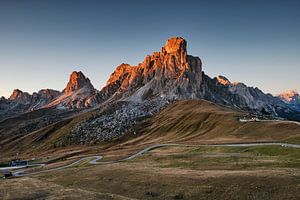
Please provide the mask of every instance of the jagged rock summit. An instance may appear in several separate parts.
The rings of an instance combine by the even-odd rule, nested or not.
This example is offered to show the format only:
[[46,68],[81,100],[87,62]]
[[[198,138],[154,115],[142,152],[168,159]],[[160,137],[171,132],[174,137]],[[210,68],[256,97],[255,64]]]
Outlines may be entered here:
[[278,99],[279,98],[286,103],[291,107],[296,110],[300,111],[300,97],[299,93],[295,90],[292,90],[285,92],[278,95]]
[[278,97],[279,97],[284,101],[288,103],[290,103],[294,102],[298,100],[298,101],[300,100],[300,96],[298,92],[295,90],[291,90],[286,92],[285,92],[278,95]]
[[34,92],[31,96],[29,93],[25,92],[22,91],[18,89],[14,89],[12,94],[11,95],[8,99],[11,103],[12,104],[21,104],[29,106],[29,110],[33,110],[41,107],[45,105],[55,98],[61,94],[61,92],[55,90],[49,89],[43,89],[37,92]]
[[152,53],[136,66],[132,66],[124,63],[117,67],[108,80],[106,85],[101,91],[97,91],[86,76],[81,72],[72,72],[64,90],[60,92],[47,89],[31,95],[15,89],[10,99],[0,98],[0,120],[28,111],[43,108],[50,114],[42,120],[35,121],[21,130],[33,131],[47,124],[56,122],[63,118],[77,115],[81,109],[94,108],[88,117],[71,128],[68,143],[94,144],[96,142],[106,141],[116,137],[120,137],[124,134],[133,131],[132,127],[141,120],[153,116],[175,100],[192,99],[204,99],[222,105],[244,111],[271,119],[287,118],[293,120],[300,120],[300,113],[293,104],[287,102],[294,99],[295,94],[287,95],[285,101],[264,92],[255,87],[249,87],[242,83],[229,81],[226,77],[222,76],[211,78],[202,71],[202,63],[199,57],[188,55],[187,50],[187,43],[182,37],[175,37],[167,40],[161,51]]
[[88,78],[80,71],[79,72],[73,71],[70,76],[69,81],[66,86],[66,87],[63,91],[63,92],[64,93],[44,107],[55,107],[59,109],[80,108],[92,107],[99,103],[97,92],[98,94],[98,92],[93,86]]
[[84,87],[88,88],[93,90],[94,88],[89,79],[80,71],[79,72],[73,71],[70,76],[69,82],[68,83],[66,87],[63,91],[66,94],[68,94],[75,91],[80,89]]
[[286,117],[291,113],[295,114],[295,112],[289,109],[285,103],[269,94],[265,94],[258,88],[249,87],[241,82],[230,82],[225,76],[219,76],[213,79],[206,75],[202,70],[202,63],[199,57],[195,57],[187,54],[187,43],[182,37],[174,37],[167,40],[160,52],[155,52],[151,55],[146,56],[145,60],[136,66],[132,66],[124,63],[117,67],[108,80],[106,85],[100,92],[102,101],[120,101],[142,102],[146,100],[161,99],[167,100],[182,99],[205,99],[219,104],[256,112],[267,112],[274,116],[278,116],[282,115]]
[[231,85],[231,82],[225,77],[220,75],[216,77],[216,79],[218,82],[219,83],[226,86],[229,85]]
[[18,102],[19,103],[27,104],[30,103],[31,99],[31,95],[29,93],[25,92],[22,91],[18,89],[14,89],[13,92],[9,98],[9,100]]
[[26,92],[24,92],[19,89],[14,89],[12,94],[11,95],[8,99],[5,99],[4,97],[0,99],[0,121],[2,117],[3,118],[9,117],[15,115],[26,112],[39,109],[46,105],[61,94],[61,92],[55,90],[47,89],[43,89],[37,92],[34,92],[32,95]]
[[51,100],[55,98],[61,94],[61,92],[56,90],[50,89],[41,89],[43,90],[40,90],[36,93],[35,91],[32,95],[34,99],[36,97],[40,97],[42,98]]
[[202,78],[202,64],[200,58],[187,55],[187,49],[186,51],[187,43],[182,37],[175,37],[174,38],[170,38],[162,48],[160,52],[155,52],[151,55],[147,56],[144,61],[136,66],[132,66],[128,64],[121,64],[111,75],[106,85],[101,92],[105,99],[118,99],[134,101],[141,101],[147,98],[162,96],[161,97],[167,96],[173,98],[190,98],[194,96],[200,96],[199,91]]
[[[147,55],[144,61],[135,66],[124,63],[118,66],[109,78],[106,84],[100,92],[95,89],[88,78],[80,71],[71,73],[68,83],[62,93],[50,90],[42,90],[31,95],[16,89],[9,100],[1,99],[1,108],[5,108],[5,112],[14,109],[21,110],[14,113],[18,113],[32,109],[44,108],[71,109],[85,108],[108,103],[119,102],[119,101],[147,105],[151,102],[155,102],[157,111],[168,102],[179,99],[203,99],[214,102],[218,104],[255,112],[269,113],[275,116],[281,116],[292,119],[300,119],[299,113],[294,111],[299,107],[286,101],[274,97],[270,94],[266,94],[257,88],[249,87],[243,83],[235,82],[230,82],[225,76],[219,76],[213,79],[206,75],[202,70],[202,63],[199,57],[188,55],[187,50],[187,42],[181,37],[173,37],[168,39],[159,52],[154,52],[150,55]],[[19,104],[25,105],[20,108]]]

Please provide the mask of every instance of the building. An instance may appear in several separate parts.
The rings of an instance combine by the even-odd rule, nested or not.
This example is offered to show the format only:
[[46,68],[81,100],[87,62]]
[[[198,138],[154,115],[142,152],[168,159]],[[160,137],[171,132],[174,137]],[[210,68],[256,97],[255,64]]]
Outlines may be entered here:
[[10,167],[17,166],[24,166],[28,165],[28,161],[18,159],[14,159],[10,161],[9,160],[9,165]]

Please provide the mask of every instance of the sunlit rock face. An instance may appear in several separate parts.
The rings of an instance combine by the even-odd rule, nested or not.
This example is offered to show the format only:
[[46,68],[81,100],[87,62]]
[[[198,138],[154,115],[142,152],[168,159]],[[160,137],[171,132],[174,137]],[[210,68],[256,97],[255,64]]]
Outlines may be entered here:
[[14,101],[16,102],[25,104],[30,103],[31,99],[31,95],[29,93],[25,92],[22,91],[18,89],[14,89],[14,91],[13,92],[9,98],[9,100]]
[[294,103],[298,101],[300,101],[300,97],[298,92],[294,90],[290,90],[292,91],[288,91],[278,95],[278,97],[279,97],[284,101],[288,103]]
[[227,85],[231,85],[231,82],[225,77],[220,75],[215,78],[219,84],[227,86]]
[[44,106],[50,102],[54,99],[61,95],[61,92],[56,90],[50,89],[42,89],[36,93],[35,91],[32,95],[31,103],[32,102],[31,110],[35,110]]
[[80,71],[79,72],[73,71],[70,76],[69,82],[68,83],[66,87],[63,92],[66,94],[70,93],[71,92],[78,90],[84,87],[91,89],[95,89],[94,88],[89,79]]
[[60,95],[61,93],[61,92],[56,90],[50,89],[43,89],[39,91],[36,93],[31,94],[33,95],[31,96],[35,97],[39,98],[38,97],[46,99],[53,99]]
[[63,93],[51,102],[44,107],[55,107],[59,109],[74,109],[92,107],[99,103],[100,102],[98,94],[98,92],[93,86],[88,78],[80,71],[79,72],[73,71],[70,76],[69,81],[66,86],[66,87],[63,91]]
[[175,37],[167,40],[160,52],[156,52],[146,57],[144,61],[136,66],[132,66],[124,63],[117,67],[108,80],[106,85],[99,93],[102,100],[112,101],[119,100],[123,101],[140,102],[157,98],[170,99],[168,100],[181,99],[192,99],[196,98],[205,99],[220,104],[228,106],[256,112],[267,112],[273,115],[278,115],[279,112],[288,111],[286,106],[283,102],[269,94],[263,93],[260,89],[246,86],[245,84],[238,82],[230,82],[225,76],[219,76],[212,79],[203,73],[201,60],[197,57],[187,55],[187,43],[182,37]]
[[[281,96],[282,100],[269,94],[263,93],[260,89],[246,86],[245,84],[237,82],[230,82],[225,76],[219,76],[212,79],[202,71],[202,64],[201,59],[187,54],[187,43],[182,37],[174,37],[167,40],[165,44],[159,52],[155,52],[147,56],[144,60],[136,66],[132,66],[124,63],[118,66],[109,78],[106,84],[100,92],[95,89],[88,78],[81,72],[72,72],[69,80],[65,88],[62,92],[48,89],[45,89],[31,95],[16,89],[9,99],[2,98],[0,101],[0,115],[11,116],[11,113],[15,114],[37,109],[42,108],[56,108],[60,110],[77,109],[87,108],[104,105],[112,106],[114,103],[125,102],[132,105],[148,106],[155,102],[155,108],[150,108],[157,111],[173,100],[182,99],[193,99],[197,98],[211,101],[220,104],[249,111],[269,113],[273,115],[280,116],[287,118],[292,115],[296,116],[292,119],[300,119],[300,114],[293,111],[292,109],[300,109],[297,104],[288,102],[296,102],[297,95],[293,93],[286,94]],[[139,110],[136,110],[135,116],[140,116]],[[145,111],[145,115],[151,115],[154,113]],[[286,105],[293,105],[289,107]]]
[[47,89],[43,89],[38,92],[35,92],[31,95],[16,88],[8,99],[2,98],[0,100],[0,120],[4,118],[13,116],[22,113],[27,112],[41,108],[46,105],[61,94],[61,92],[55,90]]
[[200,88],[202,77],[202,65],[201,60],[197,57],[189,56],[186,49],[187,45],[186,41],[182,38],[178,37],[170,38],[162,48],[161,52],[155,52],[151,55],[147,56],[144,61],[137,66],[131,66],[128,64],[121,64],[112,74],[107,82],[106,86],[102,89],[101,93],[107,98],[114,98],[133,101],[141,101],[147,98],[159,96],[167,96],[177,98],[192,98],[196,96],[200,96]]
[[11,95],[8,100],[12,103],[10,104],[24,104],[29,105],[29,108],[32,109],[39,108],[45,105],[57,97],[62,93],[60,92],[55,90],[49,89],[43,89],[37,92],[34,92],[31,96],[29,93],[21,91],[22,90],[16,89],[15,89]]
[[270,94],[266,94],[257,87],[250,87],[240,82],[233,82],[229,81],[226,77],[222,76],[218,76],[212,79],[206,75],[204,75],[203,82],[203,87],[204,94],[203,98],[216,103],[233,107],[239,108],[245,110],[250,110],[254,112],[261,113],[268,113],[275,116],[279,115],[279,112],[276,111],[279,107],[283,109],[288,107],[284,103]]
[[278,95],[278,99],[279,98],[286,103],[291,107],[299,111],[300,111],[300,96],[298,92],[294,90],[290,90],[292,91],[288,91]]

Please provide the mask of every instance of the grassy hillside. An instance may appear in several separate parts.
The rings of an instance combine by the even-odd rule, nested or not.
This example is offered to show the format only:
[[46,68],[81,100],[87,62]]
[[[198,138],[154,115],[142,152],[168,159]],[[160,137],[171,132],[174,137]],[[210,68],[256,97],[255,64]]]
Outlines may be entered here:
[[[146,145],[150,144],[172,142],[192,144],[209,143],[253,142],[256,141],[277,141],[300,142],[300,126],[294,123],[286,122],[251,122],[243,123],[239,121],[240,117],[246,114],[238,110],[234,110],[230,108],[222,107],[210,102],[202,100],[185,100],[183,101],[178,101],[168,106],[163,110],[154,116],[139,123],[133,128],[137,134],[135,135],[125,135],[124,137],[92,147],[93,151],[97,149],[101,152],[110,146],[110,151],[118,151],[119,148],[128,148],[134,150],[141,148]],[[84,113],[72,118],[65,119],[28,134],[22,135],[14,135],[0,141],[1,149],[3,157],[15,155],[16,151],[31,157],[41,154],[54,153],[58,151],[63,151],[67,152],[68,148],[72,148],[75,146],[69,146],[68,137],[72,128],[81,122],[93,116],[96,111],[92,111]],[[76,146],[86,152],[92,146]],[[108,109],[103,108],[104,112]]]
[[295,200],[300,199],[300,176],[299,165],[300,149],[295,149],[276,146],[242,147],[176,147],[172,146],[155,149],[133,160],[119,163],[96,165],[90,165],[83,163],[64,170],[43,173],[29,177],[0,180],[0,196],[4,199],[125,199],[165,200],[184,199],[201,199],[205,200],[220,199],[229,200],[233,199],[240,200],[263,200],[267,199],[278,200],[286,199]]
[[[69,199],[209,199],[299,199],[300,174],[299,149],[277,146],[235,147],[179,147],[171,146],[152,150],[130,161],[109,164],[91,165],[84,163],[62,170],[39,174],[35,176],[4,180],[0,180],[0,195],[5,199],[54,199],[58,197]],[[104,156],[103,161],[113,160],[126,157],[151,144],[171,142],[191,144],[266,141],[277,141],[300,142],[300,125],[289,122],[253,122],[241,123],[238,118],[246,114],[240,111],[222,107],[206,101],[197,100],[176,102],[150,118],[138,123],[134,128],[137,135],[128,135],[100,145],[86,146],[66,146],[58,148],[52,145],[65,142],[73,126],[94,115],[94,111],[82,114],[76,117],[64,120],[8,142],[0,148],[6,152],[21,151],[28,158],[35,157],[43,159],[35,162],[48,161],[48,165],[44,169],[61,166],[79,159],[80,156],[95,154]]]
[[[67,145],[67,139],[73,126],[74,126],[83,120],[91,115],[93,113],[85,113],[76,117],[65,119],[42,128],[36,131],[30,133],[24,134],[7,135],[7,137],[1,140],[0,143],[2,155],[4,157],[10,157],[16,154],[17,152],[23,155],[30,154],[39,154],[46,151],[60,149],[56,147],[63,147]],[[15,125],[18,126],[18,123]]]
[[137,128],[141,134],[141,136],[129,142],[145,142],[149,141],[156,142],[171,142],[194,143],[218,143],[246,141],[282,141],[297,142],[300,137],[300,125],[285,121],[261,122],[249,122],[243,123],[239,121],[240,117],[246,114],[240,111],[224,107],[222,107],[210,102],[201,100],[188,100],[184,101],[179,101],[169,106],[152,118],[137,125]]

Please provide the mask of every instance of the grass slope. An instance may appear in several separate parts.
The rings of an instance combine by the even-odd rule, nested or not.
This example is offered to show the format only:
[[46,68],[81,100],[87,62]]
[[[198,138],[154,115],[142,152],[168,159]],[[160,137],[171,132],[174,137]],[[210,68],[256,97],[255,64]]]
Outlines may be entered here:
[[[210,143],[250,142],[257,141],[281,141],[296,142],[300,141],[300,126],[296,124],[288,122],[256,122],[242,123],[238,121],[239,117],[245,115],[243,112],[220,106],[210,102],[202,100],[186,100],[182,101],[178,101],[168,106],[156,115],[137,124],[134,128],[138,135],[125,135],[125,137],[100,145],[92,147],[94,151],[95,147],[102,150],[110,146],[112,151],[124,150],[121,148],[130,148],[134,151],[142,148],[146,145],[158,143],[172,142],[193,144]],[[17,152],[21,152],[23,156],[28,157],[37,156],[41,154],[45,155],[47,151],[53,153],[57,151],[68,151],[69,146],[68,139],[70,132],[74,126],[94,115],[95,111],[91,111],[50,125],[31,133],[24,135],[16,135],[1,141],[0,142],[2,157],[12,156]],[[79,146],[84,152],[91,147],[86,146]]]
[[137,129],[139,129],[141,136],[129,142],[145,142],[149,141],[156,142],[171,142],[194,143],[215,143],[238,142],[265,141],[282,141],[297,142],[300,137],[300,125],[285,121],[263,122],[251,122],[243,123],[239,121],[239,117],[245,115],[243,112],[224,107],[222,107],[210,102],[202,100],[186,100],[184,101],[179,101],[169,106],[152,118],[137,125]]

